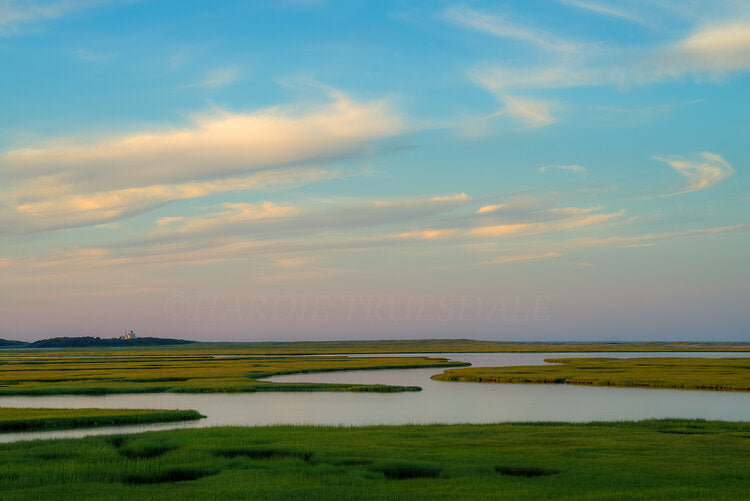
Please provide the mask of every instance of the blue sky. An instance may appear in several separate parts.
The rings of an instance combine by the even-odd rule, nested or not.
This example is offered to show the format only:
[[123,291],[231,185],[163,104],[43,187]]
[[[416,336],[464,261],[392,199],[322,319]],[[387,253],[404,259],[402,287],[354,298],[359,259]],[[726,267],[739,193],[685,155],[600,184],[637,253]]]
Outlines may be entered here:
[[0,338],[29,339],[59,335],[116,335],[129,328],[141,334],[211,340],[454,337],[517,340],[742,340],[747,338],[749,193],[745,172],[750,132],[750,7],[743,1],[556,0],[488,2],[345,1],[213,2],[186,1],[4,0],[0,10]]

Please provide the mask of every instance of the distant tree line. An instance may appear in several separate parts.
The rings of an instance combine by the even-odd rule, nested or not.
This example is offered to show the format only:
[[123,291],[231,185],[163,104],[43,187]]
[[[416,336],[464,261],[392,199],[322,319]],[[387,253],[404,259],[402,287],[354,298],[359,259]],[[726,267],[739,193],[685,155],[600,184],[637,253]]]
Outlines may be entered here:
[[91,347],[117,347],[140,346],[158,346],[188,344],[194,341],[166,338],[146,337],[131,339],[105,338],[86,336],[82,337],[58,337],[41,340],[29,343],[17,341],[4,340],[0,339],[0,348],[68,348]]
[[0,348],[18,348],[27,346],[29,343],[24,342],[20,341],[16,341],[10,340],[0,339]]

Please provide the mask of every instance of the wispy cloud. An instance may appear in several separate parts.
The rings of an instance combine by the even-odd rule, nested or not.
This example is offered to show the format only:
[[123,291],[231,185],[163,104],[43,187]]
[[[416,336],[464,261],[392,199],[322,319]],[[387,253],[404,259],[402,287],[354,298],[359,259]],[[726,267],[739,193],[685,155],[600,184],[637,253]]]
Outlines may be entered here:
[[[190,199],[228,192],[244,191],[277,190],[340,177],[346,173],[311,168],[288,168],[257,172],[241,177],[233,177],[201,182],[161,184],[133,188],[98,191],[83,193],[75,191],[73,186],[58,185],[58,177],[33,179],[17,190],[0,195],[0,200],[7,201],[13,212],[4,216],[0,212],[0,232],[21,232],[95,225],[141,213],[173,201]],[[161,224],[171,223],[165,218]]]
[[539,171],[543,173],[553,170],[559,170],[571,172],[575,173],[582,176],[586,175],[586,168],[582,166],[575,164],[570,165],[552,165],[540,167]]
[[549,252],[541,254],[524,254],[505,256],[490,260],[480,262],[475,264],[483,265],[494,264],[510,263],[544,259],[556,258],[561,256],[561,254],[557,252]]
[[74,12],[97,7],[113,3],[118,0],[53,0],[49,1],[27,0],[1,0],[0,5],[0,36],[8,36],[18,34],[23,26],[60,18]]
[[724,159],[720,155],[708,152],[701,152],[700,159],[690,160],[683,157],[673,156],[655,156],[652,158],[666,163],[686,179],[687,185],[682,189],[678,191],[670,193],[663,196],[672,196],[706,189],[717,185],[729,177],[734,174],[734,170],[730,164]]
[[518,233],[529,228],[529,224],[523,223],[519,223],[515,224],[507,224],[477,227],[469,231],[469,234],[475,236],[492,237],[503,236]]
[[559,121],[550,113],[554,103],[547,101],[534,99],[522,98],[515,96],[505,95],[500,98],[505,103],[505,108],[494,115],[507,114],[525,123],[527,128],[534,128],[541,127],[553,124]]
[[625,215],[625,211],[618,211],[609,213],[597,214],[573,214],[556,221],[525,223],[496,225],[492,226],[481,226],[469,231],[469,235],[481,237],[494,237],[510,235],[517,235],[530,236],[569,230],[573,230],[609,221],[620,218]]
[[575,248],[598,247],[637,247],[654,245],[659,242],[673,239],[715,235],[727,233],[739,233],[750,232],[750,223],[735,225],[693,229],[680,231],[648,234],[629,236],[617,236],[598,238],[575,238],[567,241],[560,246],[569,249]]
[[655,115],[667,113],[679,108],[685,107],[704,102],[705,101],[701,99],[688,100],[688,101],[669,103],[654,106],[636,107],[600,106],[594,106],[595,110],[620,114],[648,116],[649,115]]
[[296,206],[280,205],[267,201],[260,203],[223,203],[220,210],[203,216],[174,218],[169,218],[157,220],[157,226],[163,226],[173,222],[179,224],[179,231],[185,233],[193,233],[212,228],[218,224],[240,224],[254,221],[293,216],[300,211]]
[[599,49],[574,60],[568,60],[563,64],[556,60],[546,65],[517,67],[498,65],[480,65],[469,73],[470,79],[498,96],[518,90],[547,89],[594,86],[612,86],[623,87],[652,84],[685,76],[719,78],[733,72],[744,72],[750,70],[750,22],[731,21],[698,28],[683,39],[646,49],[640,48]]
[[[602,208],[599,206],[584,208],[574,207],[552,208],[525,216],[523,222],[506,222],[489,225],[485,222],[468,231],[468,235],[474,237],[527,236],[538,235],[562,231],[579,229],[584,227],[618,219],[625,215],[625,210],[606,213],[596,213]],[[502,209],[497,209],[489,212],[499,213]]]
[[598,2],[575,0],[557,0],[566,5],[582,9],[601,15],[615,18],[643,25],[651,24],[640,16],[617,7],[611,5]]
[[467,205],[469,197],[448,195],[441,196],[396,198],[385,200],[357,199],[332,200],[323,202],[312,200],[296,204],[256,203],[226,203],[216,207],[209,207],[206,214],[191,217],[167,218],[157,225],[159,231],[147,242],[165,242],[187,236],[191,238],[223,238],[252,233],[257,240],[266,240],[296,238],[308,239],[312,236],[353,233],[358,235],[363,230],[373,231],[378,227],[402,228],[415,222],[427,227],[413,228],[388,233],[388,239],[441,239],[452,235],[454,230],[440,227],[431,229],[433,218],[441,217],[444,222],[451,223],[451,214]]
[[503,208],[507,205],[503,204],[491,204],[493,205],[488,205],[480,207],[477,211],[477,214],[485,214],[489,213],[494,212]]
[[[542,64],[480,64],[468,72],[469,77],[478,85],[493,93],[504,108],[491,116],[506,115],[518,119],[529,128],[539,128],[559,121],[552,112],[558,103],[547,100],[518,96],[539,90],[594,86],[612,86],[620,88],[658,83],[688,76],[698,79],[718,79],[735,72],[750,71],[750,13],[746,8],[742,10],[736,2],[720,2],[716,10],[724,16],[686,16],[695,25],[680,38],[647,46],[620,47],[596,43],[574,44],[545,31],[509,21],[505,16],[484,12],[466,6],[454,6],[443,11],[443,17],[456,25],[502,38],[529,43],[547,51],[541,53]],[[644,14],[653,10],[672,13],[674,5],[639,5],[634,9],[591,0],[559,0],[564,4],[598,14],[644,24]],[[689,11],[707,12],[708,8],[692,2]]]
[[[557,122],[551,111],[555,104],[537,98],[530,100],[514,98],[517,94],[556,89],[602,86],[624,88],[657,84],[687,77],[702,81],[712,81],[728,78],[733,74],[750,71],[750,9],[729,8],[736,4],[722,1],[724,17],[700,16],[690,17],[693,27],[683,31],[683,35],[670,41],[663,41],[647,46],[592,45],[576,52],[575,57],[546,57],[541,64],[499,64],[481,63],[468,71],[468,76],[479,86],[493,93],[506,107],[500,113],[514,116],[533,128]],[[597,3],[572,0],[568,4],[602,13],[607,9],[609,15],[626,14]],[[610,108],[615,111],[626,111],[620,108]],[[703,4],[703,13],[709,9]],[[691,5],[697,9],[701,3]]]
[[[582,249],[604,247],[636,248],[647,247],[654,247],[660,242],[676,239],[715,236],[723,234],[740,233],[750,232],[750,223],[717,227],[700,228],[671,232],[623,236],[573,238],[550,245],[554,250],[547,252],[540,252],[531,245],[525,252],[522,247],[512,250],[502,250],[503,254],[508,254],[495,259],[483,261],[475,264],[496,264],[558,257],[574,252],[579,253]],[[500,251],[496,245],[487,245],[480,250],[486,253],[492,253]],[[588,268],[598,266],[593,263],[583,261],[577,263],[577,266]]]
[[435,229],[417,230],[396,234],[397,237],[406,239],[429,240],[436,240],[450,238],[456,235],[457,231],[455,228],[448,228],[444,229]]
[[295,268],[303,266],[315,260],[314,258],[308,257],[283,257],[281,258],[276,258],[272,261],[278,266],[284,268]]
[[540,29],[536,29],[509,21],[505,16],[482,12],[465,6],[453,6],[443,11],[443,17],[454,24],[473,30],[481,32],[497,37],[530,43],[542,49],[560,51],[570,50],[574,45]]
[[304,271],[298,271],[282,274],[270,275],[261,277],[261,280],[274,282],[283,281],[315,280],[333,276],[339,272],[336,270],[308,270]]
[[498,95],[502,95],[514,91],[524,91],[543,89],[556,89],[569,87],[592,86],[615,83],[614,75],[610,75],[606,69],[596,66],[585,67],[583,62],[577,61],[562,65],[557,60],[549,65],[526,67],[520,67],[486,64],[482,64],[469,72],[469,77],[480,86]]
[[73,54],[76,58],[82,61],[93,63],[104,63],[116,59],[117,56],[115,54],[94,52],[94,51],[83,49],[78,49]]
[[208,72],[204,79],[190,85],[192,87],[218,88],[233,84],[239,79],[240,75],[239,69],[235,67],[226,67],[224,68],[220,68],[214,69]]
[[468,200],[469,198],[467,194],[463,192],[462,193],[447,195],[436,195],[429,198],[429,202],[460,202]]
[[485,118],[491,118],[506,115],[516,119],[525,124],[527,128],[536,128],[553,124],[558,121],[552,114],[553,109],[560,106],[552,101],[521,97],[512,93],[508,92],[508,82],[502,77],[497,77],[491,69],[489,72],[477,71],[471,73],[470,77],[476,84],[494,94],[497,100],[503,105],[502,109]]

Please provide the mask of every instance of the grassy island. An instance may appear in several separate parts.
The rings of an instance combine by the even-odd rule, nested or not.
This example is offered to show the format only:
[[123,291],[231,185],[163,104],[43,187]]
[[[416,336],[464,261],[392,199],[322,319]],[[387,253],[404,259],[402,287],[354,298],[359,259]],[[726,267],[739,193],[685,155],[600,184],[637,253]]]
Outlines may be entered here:
[[15,432],[56,430],[63,429],[112,426],[195,420],[206,417],[195,411],[191,410],[155,410],[133,409],[56,409],[34,408],[0,408],[0,433]]
[[79,354],[74,351],[58,352],[56,356],[28,357],[18,356],[0,359],[0,395],[37,395],[171,392],[244,392],[267,391],[357,391],[380,392],[419,391],[420,387],[408,386],[305,383],[275,383],[258,380],[274,375],[313,372],[467,366],[462,362],[450,362],[443,358],[413,357],[363,357],[357,358],[341,356],[287,357],[247,357],[229,356],[218,358],[208,355],[181,356],[159,350],[138,354],[109,350],[101,352],[109,356]]
[[572,358],[550,359],[545,361],[557,365],[496,367],[475,367],[449,370],[431,377],[435,380],[495,383],[556,383],[601,386],[644,387],[703,390],[750,391],[750,358],[681,358],[635,358],[627,359],[605,358]]

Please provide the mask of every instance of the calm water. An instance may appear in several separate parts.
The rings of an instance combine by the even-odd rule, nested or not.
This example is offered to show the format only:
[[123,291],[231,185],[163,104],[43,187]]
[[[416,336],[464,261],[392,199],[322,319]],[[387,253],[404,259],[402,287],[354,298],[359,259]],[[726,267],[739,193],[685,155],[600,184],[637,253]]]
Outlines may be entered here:
[[[90,396],[0,397],[0,407],[118,408],[194,409],[209,417],[196,422],[44,432],[0,434],[0,442],[45,438],[76,437],[99,434],[226,425],[310,424],[327,425],[350,425],[428,423],[485,423],[509,421],[563,421],[626,420],[669,417],[739,420],[750,420],[750,393],[575,386],[571,385],[530,385],[437,382],[430,379],[432,375],[443,371],[439,368],[285,375],[267,379],[278,382],[374,383],[421,386],[424,391],[388,394],[332,392],[278,392],[239,394],[182,394],[178,393]],[[750,356],[750,353],[578,353],[484,354],[427,354],[468,362],[475,366],[532,365],[543,364],[546,358],[571,357],[614,357],[695,356],[699,357]]]

